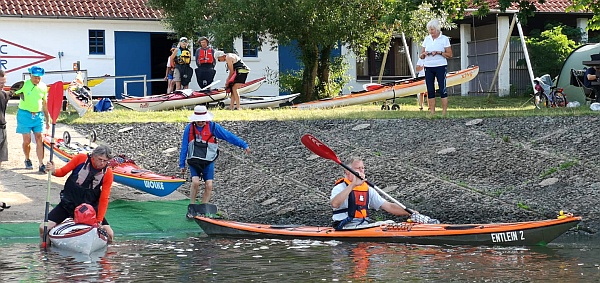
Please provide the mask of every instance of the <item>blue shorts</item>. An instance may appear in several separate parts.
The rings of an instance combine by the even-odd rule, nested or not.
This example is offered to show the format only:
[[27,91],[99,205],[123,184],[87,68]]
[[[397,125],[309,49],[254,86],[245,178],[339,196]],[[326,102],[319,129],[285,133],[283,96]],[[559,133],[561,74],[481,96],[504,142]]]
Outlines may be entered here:
[[32,113],[23,109],[19,109],[17,113],[17,122],[16,133],[23,134],[28,134],[31,132],[38,133],[42,133],[45,120],[44,115],[42,111],[36,113]]
[[193,166],[188,166],[192,177],[197,176],[201,177],[204,181],[213,180],[214,178],[214,161],[207,165],[201,173],[202,173],[202,177]]

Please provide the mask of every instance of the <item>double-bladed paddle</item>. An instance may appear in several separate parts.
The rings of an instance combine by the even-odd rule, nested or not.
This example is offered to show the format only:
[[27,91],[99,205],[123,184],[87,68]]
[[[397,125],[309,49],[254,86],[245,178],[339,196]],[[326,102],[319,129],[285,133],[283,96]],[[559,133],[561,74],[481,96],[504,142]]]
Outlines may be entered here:
[[[62,81],[58,81],[50,86],[48,97],[47,106],[50,117],[52,121],[51,139],[50,154],[50,162],[53,162],[53,156],[54,152],[53,148],[55,144],[54,138],[56,121],[60,113],[61,108],[63,100],[64,91]],[[51,173],[52,172],[48,171],[48,185],[46,202],[45,207],[44,226],[42,247],[46,249],[47,241],[48,223],[49,205],[51,182]]]
[[[345,164],[343,164],[334,152],[326,145],[313,136],[309,134],[304,134],[301,139],[302,144],[314,153],[323,158],[331,160],[340,165],[345,169],[351,173],[359,178],[363,179],[358,172],[349,167]],[[367,184],[392,201],[411,214],[411,219],[416,222],[423,223],[439,223],[439,221],[437,220],[421,214],[413,210],[408,208],[404,205],[386,193],[374,184],[367,180]]]

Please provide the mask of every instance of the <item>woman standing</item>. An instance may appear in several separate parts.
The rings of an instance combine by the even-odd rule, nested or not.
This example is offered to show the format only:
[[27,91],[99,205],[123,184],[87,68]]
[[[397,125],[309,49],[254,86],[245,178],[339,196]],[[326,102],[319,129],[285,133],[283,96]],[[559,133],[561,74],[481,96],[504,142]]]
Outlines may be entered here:
[[442,113],[445,117],[447,109],[448,102],[446,86],[447,58],[452,58],[452,53],[449,38],[442,34],[439,21],[435,19],[428,22],[427,27],[429,34],[425,39],[422,45],[422,49],[419,57],[424,60],[425,72],[425,78],[428,95],[428,103],[431,114],[435,114],[435,81],[437,78],[438,86],[438,91],[440,95],[442,103]]

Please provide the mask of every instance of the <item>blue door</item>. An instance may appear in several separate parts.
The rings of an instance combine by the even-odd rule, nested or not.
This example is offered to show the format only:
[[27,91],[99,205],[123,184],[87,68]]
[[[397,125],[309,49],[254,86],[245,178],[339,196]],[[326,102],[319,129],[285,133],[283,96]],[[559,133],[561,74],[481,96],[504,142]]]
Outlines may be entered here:
[[[303,68],[301,60],[299,58],[300,50],[298,49],[296,41],[294,41],[289,45],[279,45],[278,50],[279,70],[280,74],[287,73],[292,73],[299,70]],[[341,56],[341,46],[338,42],[338,48],[332,50],[331,55],[331,59]],[[280,95],[290,94],[288,93],[284,93],[280,92]]]
[[[116,76],[146,75],[147,79],[151,79],[151,55],[150,48],[151,44],[150,37],[150,33],[144,32],[115,32],[115,72]],[[143,83],[128,83],[127,92],[129,95],[140,96],[144,96]],[[141,76],[136,78],[116,79],[115,92],[117,99],[121,99],[124,92],[123,81],[142,80]],[[148,83],[148,93],[152,93],[150,83]]]

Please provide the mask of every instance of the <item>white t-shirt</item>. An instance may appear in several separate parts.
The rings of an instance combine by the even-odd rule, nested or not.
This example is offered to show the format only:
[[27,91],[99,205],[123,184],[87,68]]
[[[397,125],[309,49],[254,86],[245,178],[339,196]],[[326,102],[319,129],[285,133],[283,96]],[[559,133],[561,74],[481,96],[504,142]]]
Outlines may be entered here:
[[[419,58],[416,64],[416,66],[420,66],[424,67],[424,59]],[[422,77],[423,77],[425,76],[425,72],[424,68],[420,70],[417,75],[417,78]]]
[[[368,192],[369,196],[369,208],[379,210],[381,206],[385,203],[385,200],[379,195],[375,189],[370,187]],[[342,182],[334,187],[331,193],[330,200],[334,199],[333,198],[347,187],[346,183]],[[339,213],[332,216],[333,221],[342,221],[348,217],[348,213]],[[344,209],[348,207],[348,199],[346,198],[339,208],[333,209],[334,210]]]
[[[446,48],[451,46],[449,38],[443,34],[440,30],[440,35],[434,40],[431,35],[427,35],[422,45],[425,49],[426,52],[431,52],[435,51],[439,52],[443,52]],[[430,67],[447,66],[447,59],[440,54],[436,54],[435,56],[429,55],[424,58],[424,63],[425,67]]]

